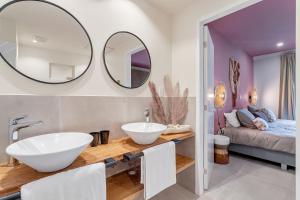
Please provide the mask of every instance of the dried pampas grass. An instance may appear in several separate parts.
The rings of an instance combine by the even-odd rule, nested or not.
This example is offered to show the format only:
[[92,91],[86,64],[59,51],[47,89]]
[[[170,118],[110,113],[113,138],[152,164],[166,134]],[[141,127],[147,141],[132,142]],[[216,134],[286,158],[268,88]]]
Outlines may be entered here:
[[151,82],[150,81],[148,85],[152,94],[153,102],[151,103],[152,113],[154,120],[161,123],[166,124],[167,124],[166,117],[164,109],[163,104],[157,92],[155,84]]
[[181,96],[179,83],[177,83],[174,88],[169,77],[165,75],[164,80],[164,85],[166,97],[165,105],[162,100],[162,99],[157,92],[155,84],[151,82],[149,82],[149,87],[152,94],[153,101],[151,104],[152,111],[153,115],[153,119],[157,122],[165,124],[174,124],[172,125],[180,124],[184,123],[188,110],[188,99],[187,101],[188,93],[188,89],[186,88]]

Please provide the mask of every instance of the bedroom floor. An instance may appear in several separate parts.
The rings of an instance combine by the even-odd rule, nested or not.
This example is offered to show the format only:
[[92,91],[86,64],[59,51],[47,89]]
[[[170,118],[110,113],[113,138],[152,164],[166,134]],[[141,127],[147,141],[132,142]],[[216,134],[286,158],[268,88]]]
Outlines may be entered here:
[[[199,197],[179,185],[175,185],[150,200],[230,200],[295,200],[295,170],[291,169],[287,171],[281,171],[280,165],[276,165],[266,162],[236,155],[231,155],[229,165],[215,165],[210,185],[210,190],[206,192],[203,196]],[[136,200],[143,200],[143,195],[141,194],[140,198]]]
[[236,155],[231,155],[229,165],[215,165],[210,185],[210,190],[205,193],[199,200],[270,200],[268,199],[277,200],[295,200],[295,170],[291,169],[287,171],[281,171],[280,165],[276,165],[266,162]]

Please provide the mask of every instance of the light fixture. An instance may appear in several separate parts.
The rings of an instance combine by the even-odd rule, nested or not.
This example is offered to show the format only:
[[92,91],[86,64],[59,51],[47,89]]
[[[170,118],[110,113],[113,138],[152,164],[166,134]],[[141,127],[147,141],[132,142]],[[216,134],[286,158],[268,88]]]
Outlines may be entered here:
[[281,47],[285,44],[283,42],[279,42],[275,45],[278,47]]
[[218,121],[218,125],[219,127],[218,132],[219,134],[223,134],[223,131],[221,127],[220,119],[219,114],[219,110],[217,109],[221,109],[224,108],[226,101],[227,95],[226,91],[226,87],[225,84],[221,83],[219,83],[215,88],[215,96],[214,103],[217,113]]
[[226,100],[226,88],[224,84],[222,83],[220,83],[216,86],[215,91],[215,101],[214,99],[215,108],[223,108],[225,104]]
[[252,105],[256,105],[257,104],[257,100],[258,98],[256,89],[255,88],[251,90],[249,96],[249,103]]

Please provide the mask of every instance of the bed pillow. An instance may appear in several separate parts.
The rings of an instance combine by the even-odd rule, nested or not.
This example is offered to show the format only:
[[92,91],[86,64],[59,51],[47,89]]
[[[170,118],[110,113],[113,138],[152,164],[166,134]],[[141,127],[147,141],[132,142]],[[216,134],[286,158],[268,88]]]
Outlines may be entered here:
[[259,118],[254,119],[253,122],[255,124],[256,128],[262,131],[264,131],[268,129],[269,127],[268,123],[264,119],[257,117]]
[[225,116],[225,126],[228,127],[232,127],[232,126],[227,120]]
[[242,125],[248,128],[256,129],[256,127],[254,123],[253,122],[254,118],[255,120],[255,116],[251,113],[250,113],[247,108],[239,110],[237,112],[237,117],[239,120],[241,124]]
[[228,122],[230,126],[235,127],[237,128],[241,126],[241,125],[238,119],[236,114],[237,110],[234,110],[230,113],[224,113],[225,119],[226,117],[226,122]]
[[273,122],[277,120],[276,117],[276,116],[270,109],[264,108],[260,110],[262,112],[266,115],[268,123],[269,122]]
[[250,106],[249,104],[248,108],[249,112],[251,112],[254,116],[255,114],[254,113],[260,110],[255,106]]
[[256,111],[258,112],[253,113],[255,117],[258,117],[263,119],[268,122],[269,121],[267,115],[266,117],[265,113],[261,111]]

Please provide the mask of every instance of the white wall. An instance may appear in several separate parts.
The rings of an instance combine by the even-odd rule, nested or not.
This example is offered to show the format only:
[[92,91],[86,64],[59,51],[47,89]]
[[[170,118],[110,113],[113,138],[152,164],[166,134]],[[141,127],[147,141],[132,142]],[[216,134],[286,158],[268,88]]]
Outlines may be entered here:
[[[86,69],[88,62],[89,64],[90,57],[85,55],[80,55],[75,53],[46,49],[33,46],[25,45],[19,45],[18,64],[17,69],[25,74],[30,76],[36,79],[44,81],[49,81],[49,67],[51,63],[53,64],[73,66],[75,67],[75,74],[80,76],[82,72],[82,65]],[[61,79],[59,81],[65,81],[67,80]]]
[[280,77],[280,57],[281,53],[276,53],[254,57],[254,86],[257,90],[258,95],[258,99],[257,106],[263,108],[261,107],[265,107],[270,109],[278,116],[279,99]]
[[[32,81],[18,74],[13,70],[0,58],[0,94],[26,94],[49,95],[88,95],[111,96],[151,96],[146,83],[142,88],[131,90],[122,88],[115,84],[109,77],[105,70],[102,58],[102,50],[106,41],[110,35],[118,31],[129,31],[139,36],[146,44],[150,52],[152,60],[152,71],[150,79],[160,86],[163,82],[163,76],[167,74],[171,75],[171,22],[170,17],[147,3],[146,1],[136,0],[49,0],[59,5],[70,12],[83,24],[90,36],[93,44],[94,56],[92,64],[88,72],[80,79],[68,84],[60,85],[46,85]],[[11,0],[2,0],[0,3],[1,6]]]
[[198,67],[196,62],[196,58],[198,37],[198,24],[201,18],[214,15],[214,13],[224,9],[224,7],[230,7],[234,4],[248,1],[246,0],[228,0],[224,1],[216,0],[198,0],[186,8],[181,12],[174,16],[173,20],[172,33],[172,75],[173,81],[180,81],[181,87],[186,87],[190,89],[190,96],[196,96],[196,67]]
[[1,20],[0,18],[0,36],[1,40],[0,41],[0,48],[2,53],[10,64],[15,65],[16,63],[17,51],[17,47],[16,24],[14,21],[11,21],[7,19],[2,18]]

